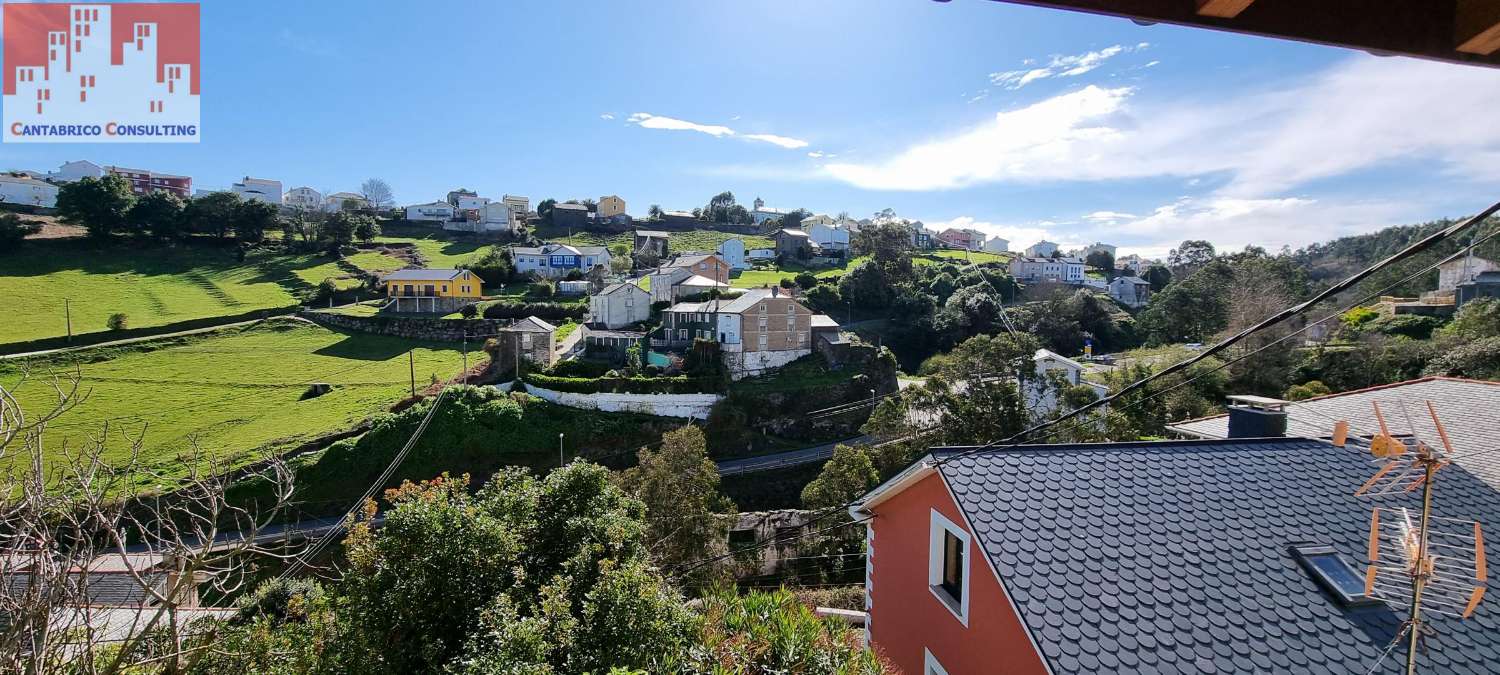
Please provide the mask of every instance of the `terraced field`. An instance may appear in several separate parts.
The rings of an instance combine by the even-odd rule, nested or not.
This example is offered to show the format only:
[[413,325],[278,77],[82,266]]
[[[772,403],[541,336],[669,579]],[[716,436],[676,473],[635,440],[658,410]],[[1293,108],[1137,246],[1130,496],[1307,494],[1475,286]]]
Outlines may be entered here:
[[[142,461],[172,479],[189,470],[185,456],[194,444],[238,465],[259,457],[258,450],[284,450],[321,434],[346,428],[400,400],[409,390],[408,350],[414,354],[417,386],[458,373],[462,356],[454,345],[423,343],[386,336],[336,332],[296,319],[278,319],[253,326],[117,348],[99,348],[23,361],[0,361],[0,386],[14,389],[23,408],[38,414],[55,401],[53,379],[79,373],[83,402],[47,427],[48,464],[63,461],[59,448],[76,447],[94,437],[104,437],[109,460],[124,460],[135,437],[143,441]],[[311,382],[333,384],[329,394],[303,399]]]

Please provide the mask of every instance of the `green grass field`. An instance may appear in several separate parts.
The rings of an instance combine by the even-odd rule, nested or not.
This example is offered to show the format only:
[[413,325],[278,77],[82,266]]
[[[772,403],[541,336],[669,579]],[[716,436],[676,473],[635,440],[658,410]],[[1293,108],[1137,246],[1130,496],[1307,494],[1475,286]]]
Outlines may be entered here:
[[74,335],[107,331],[106,321],[112,313],[126,313],[129,327],[138,328],[294,305],[298,293],[312,289],[325,278],[347,278],[347,285],[357,284],[354,275],[360,271],[388,271],[402,267],[400,260],[374,252],[361,252],[341,261],[310,254],[286,255],[255,252],[243,262],[237,262],[232,248],[201,245],[168,247],[120,241],[107,248],[80,241],[35,241],[14,252],[0,253],[0,282],[12,310],[0,325],[0,344],[66,335],[65,303],[70,310]]
[[[45,441],[48,448],[74,447],[106,429],[107,458],[123,461],[132,437],[143,437],[142,462],[175,479],[188,470],[184,456],[195,439],[199,447],[237,465],[252,461],[264,450],[282,451],[314,437],[348,427],[396,402],[409,392],[408,350],[414,350],[417,387],[427,386],[432,376],[451,377],[461,368],[461,355],[454,346],[422,343],[386,336],[337,332],[295,319],[280,319],[253,326],[129,347],[101,348],[29,360],[0,362],[0,384],[14,388],[27,366],[31,375],[16,391],[20,403],[30,414],[41,414],[55,398],[49,375],[81,371],[84,402],[49,425]],[[316,398],[300,400],[312,382],[332,383],[334,390]]]

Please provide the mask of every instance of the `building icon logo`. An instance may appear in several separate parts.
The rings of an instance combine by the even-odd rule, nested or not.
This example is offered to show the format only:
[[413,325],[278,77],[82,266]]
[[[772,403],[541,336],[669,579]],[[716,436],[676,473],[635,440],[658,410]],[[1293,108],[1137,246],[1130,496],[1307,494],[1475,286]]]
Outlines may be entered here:
[[7,143],[197,143],[200,136],[199,4],[195,3],[5,3],[3,7],[3,104],[3,127],[0,136]]

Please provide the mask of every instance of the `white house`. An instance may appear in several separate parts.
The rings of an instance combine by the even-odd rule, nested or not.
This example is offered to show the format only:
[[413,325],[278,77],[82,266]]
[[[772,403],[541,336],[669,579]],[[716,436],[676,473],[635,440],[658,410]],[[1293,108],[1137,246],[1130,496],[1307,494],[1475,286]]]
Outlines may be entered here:
[[730,266],[734,270],[741,270],[748,269],[749,265],[746,259],[746,249],[743,240],[735,237],[724,241],[716,249],[719,254]]
[[86,177],[101,178],[105,172],[103,167],[87,160],[63,162],[58,171],[47,173],[47,180],[58,183],[74,182]]
[[59,189],[56,185],[22,175],[0,174],[0,202],[42,208],[55,208]]
[[324,199],[324,210],[331,212],[337,212],[345,210],[347,204],[352,204],[353,208],[366,208],[368,203],[362,195],[355,193],[344,191],[328,194]]
[[504,201],[487,203],[479,213],[479,220],[483,225],[484,231],[507,231],[516,232],[516,222],[523,222],[516,219],[513,214],[510,206]]
[[323,202],[323,197],[321,193],[311,188],[303,186],[288,190],[283,197],[283,206],[308,210],[314,210],[322,208]]
[[596,266],[608,267],[611,257],[606,246],[576,246],[554,243],[548,243],[538,247],[524,247],[512,246],[511,251],[516,271],[521,274],[533,273],[546,278],[563,276],[574,270],[586,273]]
[[803,218],[800,222],[800,229],[807,231],[812,227],[816,225],[823,225],[832,226],[838,223],[835,217],[824,214],[810,215]]
[[419,221],[442,222],[450,220],[454,217],[455,210],[452,205],[444,201],[437,201],[428,203],[413,205],[406,207],[406,220]]
[[281,204],[283,199],[282,188],[282,183],[277,180],[253,178],[246,175],[242,181],[232,184],[231,191],[248,201],[257,201],[274,204]]
[[1059,258],[1022,256],[1011,259],[1009,266],[1010,275],[1019,280],[1029,282],[1053,282],[1075,284],[1082,284],[1085,280],[1085,266],[1082,260],[1075,258]]
[[511,227],[512,231],[519,233],[524,231],[529,210],[529,198],[524,196],[515,196],[507,194],[502,197],[501,202],[509,209],[512,220]]
[[[802,227],[812,241],[825,250],[833,250],[846,251],[850,244],[850,234],[847,228],[832,223],[818,222],[809,225],[805,219]],[[829,218],[826,216],[816,216],[813,218]]]
[[1025,249],[1025,255],[1028,257],[1049,257],[1058,252],[1058,244],[1056,243],[1043,240]]
[[1472,280],[1482,273],[1500,270],[1500,265],[1493,261],[1475,256],[1467,255],[1450,261],[1439,266],[1439,280],[1438,291],[1450,291],[1456,289],[1459,284]]
[[1116,258],[1116,268],[1128,269],[1137,276],[1141,276],[1152,263],[1137,254],[1132,254]]
[[786,211],[774,208],[766,207],[764,201],[757,197],[753,203],[751,214],[754,224],[758,226],[769,220],[782,218],[786,213]]
[[771,260],[776,257],[776,253],[774,249],[750,249],[745,253],[746,260]]
[[650,316],[651,298],[649,293],[633,283],[616,283],[606,287],[597,294],[590,297],[590,323],[610,329],[615,329],[648,320]]
[[1009,251],[1008,247],[1009,241],[1000,237],[996,236],[985,241],[981,248],[983,251],[993,253],[1005,253]]
[[457,196],[456,203],[457,209],[461,211],[478,210],[482,209],[492,201],[488,198],[475,195],[461,195]]
[[1150,283],[1138,277],[1129,276],[1115,278],[1109,283],[1108,288],[1110,296],[1121,303],[1131,307],[1139,307],[1148,303],[1150,295]]
[[1046,349],[1039,349],[1034,355],[1035,376],[1028,387],[1028,406],[1034,415],[1041,417],[1050,416],[1057,408],[1059,387],[1068,387],[1084,385],[1092,389],[1097,399],[1108,395],[1108,387],[1083,380],[1084,366],[1078,362]]
[[662,268],[657,272],[647,275],[652,302],[675,302],[677,295],[676,287],[678,283],[694,275],[691,269],[683,267]]

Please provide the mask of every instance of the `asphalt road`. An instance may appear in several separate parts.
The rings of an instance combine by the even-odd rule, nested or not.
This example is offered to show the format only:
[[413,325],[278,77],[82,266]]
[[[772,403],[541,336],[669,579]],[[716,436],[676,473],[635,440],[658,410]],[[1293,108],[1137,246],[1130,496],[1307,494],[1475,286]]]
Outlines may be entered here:
[[718,471],[721,476],[727,476],[786,468],[811,463],[825,461],[831,457],[836,445],[852,443],[869,443],[873,440],[868,436],[862,435],[832,443],[779,453],[748,458],[725,460],[717,463]]

